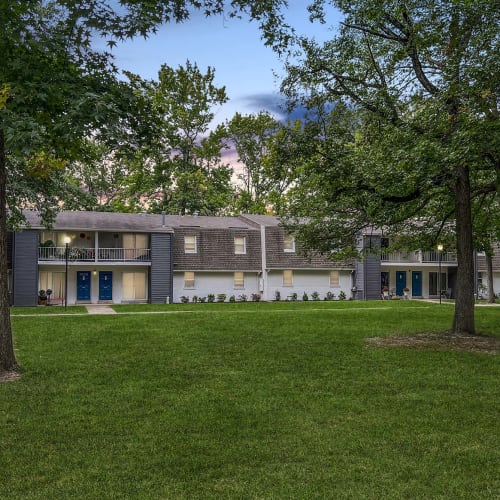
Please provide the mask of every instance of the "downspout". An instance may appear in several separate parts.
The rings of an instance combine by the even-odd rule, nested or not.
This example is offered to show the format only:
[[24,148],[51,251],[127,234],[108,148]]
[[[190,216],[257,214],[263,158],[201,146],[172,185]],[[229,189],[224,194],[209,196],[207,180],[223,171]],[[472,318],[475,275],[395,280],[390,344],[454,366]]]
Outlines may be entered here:
[[268,289],[267,291],[268,285],[267,269],[266,248],[266,234],[264,225],[260,225],[261,252],[261,274],[262,286],[259,282],[259,286],[262,290],[263,295],[262,298],[264,301],[268,301]]

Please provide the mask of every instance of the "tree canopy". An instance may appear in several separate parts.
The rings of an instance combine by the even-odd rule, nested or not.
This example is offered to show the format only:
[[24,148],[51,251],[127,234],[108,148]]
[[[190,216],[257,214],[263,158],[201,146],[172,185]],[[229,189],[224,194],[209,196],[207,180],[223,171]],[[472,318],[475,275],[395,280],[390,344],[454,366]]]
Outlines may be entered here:
[[[474,333],[473,210],[481,210],[498,196],[500,163],[499,130],[500,12],[491,1],[435,1],[423,3],[415,0],[379,2],[375,0],[339,1],[333,3],[344,13],[345,18],[337,34],[323,45],[307,38],[295,38],[298,53],[292,52],[283,86],[292,106],[299,103],[315,113],[311,126],[316,127],[314,155],[306,155],[295,186],[288,195],[290,214],[311,216],[311,223],[296,230],[305,244],[325,251],[340,246],[355,249],[358,232],[374,226],[390,232],[417,237],[422,247],[435,245],[453,223],[458,263],[456,308],[453,331],[463,333]],[[311,9],[313,17],[326,22],[325,1],[316,1]]]

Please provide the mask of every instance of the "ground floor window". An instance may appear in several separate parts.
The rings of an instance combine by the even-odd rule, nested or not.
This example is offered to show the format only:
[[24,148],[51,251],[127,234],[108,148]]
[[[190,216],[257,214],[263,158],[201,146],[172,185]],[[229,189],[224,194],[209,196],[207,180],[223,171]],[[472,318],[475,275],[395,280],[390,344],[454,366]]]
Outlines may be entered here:
[[293,286],[293,271],[291,270],[284,270],[283,273],[283,286]]
[[340,275],[339,271],[331,271],[330,274],[330,287],[335,287],[339,286],[340,282]]
[[123,281],[122,285],[123,289],[123,300],[147,300],[147,272],[123,272]]
[[447,273],[441,273],[441,283],[439,283],[439,272],[429,272],[429,295],[439,295],[439,286],[441,289],[441,291],[447,289]]
[[244,287],[244,273],[242,272],[235,272],[234,275],[234,288],[239,289],[243,289]]
[[39,276],[39,290],[52,290],[51,298],[65,298],[65,272],[40,271]]
[[184,288],[195,288],[195,273],[193,272],[185,272],[184,275]]

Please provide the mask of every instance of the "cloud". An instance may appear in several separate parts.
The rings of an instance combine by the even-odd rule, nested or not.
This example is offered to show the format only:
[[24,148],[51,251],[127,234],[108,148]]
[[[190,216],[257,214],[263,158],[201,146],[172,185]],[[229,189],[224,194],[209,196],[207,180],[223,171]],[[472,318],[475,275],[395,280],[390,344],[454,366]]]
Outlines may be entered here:
[[239,100],[244,102],[251,112],[268,111],[280,121],[284,122],[304,119],[307,113],[306,108],[299,106],[290,111],[287,108],[286,98],[283,95],[274,93],[261,93],[259,94],[254,94],[241,97]]

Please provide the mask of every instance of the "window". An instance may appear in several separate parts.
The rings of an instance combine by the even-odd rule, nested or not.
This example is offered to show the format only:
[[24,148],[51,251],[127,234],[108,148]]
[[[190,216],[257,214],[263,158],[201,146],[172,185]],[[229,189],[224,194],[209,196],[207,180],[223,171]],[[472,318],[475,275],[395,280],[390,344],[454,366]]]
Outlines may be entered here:
[[291,253],[295,252],[295,240],[293,235],[291,234],[285,234],[284,237],[284,252],[287,252]]
[[234,238],[235,254],[246,254],[246,237],[237,236]]
[[184,238],[184,249],[185,253],[197,253],[197,237],[194,235],[185,235]]
[[439,295],[439,286],[441,286],[441,291],[447,289],[447,273],[441,273],[441,283],[438,282],[439,272],[429,272],[429,295],[435,295],[433,296]]
[[241,289],[245,288],[244,287],[244,273],[242,272],[235,272],[234,275],[234,288]]
[[64,298],[65,294],[65,272],[60,272],[40,271],[39,276],[39,290],[45,290],[49,289],[52,290],[51,298]]
[[336,287],[340,285],[340,275],[339,271],[331,271],[330,274],[330,287]]
[[42,231],[40,234],[40,244],[44,246],[65,247],[64,237],[68,235],[62,232],[50,231]]
[[124,252],[124,258],[127,260],[133,260],[137,259],[146,254],[149,246],[149,239],[147,234],[143,234],[125,233],[122,237]]
[[293,286],[293,271],[291,270],[284,270],[283,273],[283,286]]
[[147,272],[123,272],[123,300],[147,300]]
[[184,288],[194,288],[195,286],[195,276],[194,272],[185,272],[184,275]]

